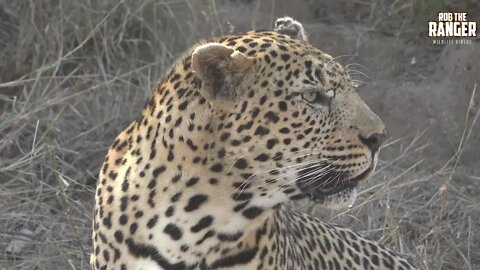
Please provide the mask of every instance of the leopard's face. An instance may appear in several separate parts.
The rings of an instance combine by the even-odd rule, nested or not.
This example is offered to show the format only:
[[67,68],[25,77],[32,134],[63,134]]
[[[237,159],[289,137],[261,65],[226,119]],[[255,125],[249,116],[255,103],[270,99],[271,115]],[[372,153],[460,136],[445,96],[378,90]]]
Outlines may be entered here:
[[233,38],[221,40],[223,44],[234,49],[233,58],[241,57],[248,67],[239,69],[223,82],[231,80],[232,92],[225,97],[217,95],[222,100],[212,107],[220,117],[217,123],[217,140],[221,146],[221,156],[230,162],[231,171],[239,171],[243,178],[243,183],[236,183],[237,192],[241,193],[246,187],[258,190],[257,205],[270,206],[288,199],[295,199],[307,196],[314,200],[334,207],[352,203],[355,198],[355,187],[363,180],[368,178],[374,170],[379,149],[385,136],[385,129],[382,122],[359,97],[351,80],[343,67],[330,56],[322,52],[303,41],[272,32],[254,33],[249,37]]

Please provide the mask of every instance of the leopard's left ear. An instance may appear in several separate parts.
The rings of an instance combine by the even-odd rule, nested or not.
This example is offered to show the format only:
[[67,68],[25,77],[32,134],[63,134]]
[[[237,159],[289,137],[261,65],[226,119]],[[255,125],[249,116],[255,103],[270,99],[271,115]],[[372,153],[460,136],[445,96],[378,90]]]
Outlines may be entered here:
[[204,96],[211,101],[218,100],[234,100],[239,94],[239,85],[249,69],[254,63],[254,58],[248,57],[240,52],[219,43],[207,43],[196,48],[192,55],[192,67],[195,73],[202,81],[202,86],[201,91]]
[[299,22],[290,17],[281,17],[276,20],[274,24],[274,31],[275,31],[282,34],[287,35],[293,38],[305,41],[307,41],[307,35],[302,24]]

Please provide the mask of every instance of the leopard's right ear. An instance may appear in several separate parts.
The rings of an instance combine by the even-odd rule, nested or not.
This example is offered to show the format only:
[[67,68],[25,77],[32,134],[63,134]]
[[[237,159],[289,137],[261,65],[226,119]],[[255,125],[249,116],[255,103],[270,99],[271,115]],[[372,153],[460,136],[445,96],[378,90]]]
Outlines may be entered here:
[[207,43],[196,48],[192,55],[192,67],[195,73],[202,81],[202,86],[201,91],[204,96],[211,101],[218,100],[233,100],[241,94],[238,86],[239,86],[246,73],[254,63],[254,58],[248,57],[242,53],[224,45],[217,43]]
[[307,41],[307,35],[302,24],[299,22],[290,17],[285,16],[287,17],[282,17],[277,19],[274,24],[274,31],[275,31],[282,34],[287,35],[293,38],[305,41]]

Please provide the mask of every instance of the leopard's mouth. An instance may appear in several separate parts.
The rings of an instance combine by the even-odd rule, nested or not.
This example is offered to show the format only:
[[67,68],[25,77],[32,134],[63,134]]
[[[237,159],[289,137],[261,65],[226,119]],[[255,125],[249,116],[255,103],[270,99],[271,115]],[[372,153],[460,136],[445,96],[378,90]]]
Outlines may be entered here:
[[368,178],[372,173],[374,169],[374,164],[358,175],[353,177],[350,177],[348,172],[337,171],[333,169],[329,170],[322,169],[324,168],[328,168],[328,164],[324,162],[320,162],[314,166],[309,166],[302,169],[298,175],[297,185],[304,194],[312,200],[319,203],[324,202],[327,197],[345,191],[350,191],[354,192],[358,183]]

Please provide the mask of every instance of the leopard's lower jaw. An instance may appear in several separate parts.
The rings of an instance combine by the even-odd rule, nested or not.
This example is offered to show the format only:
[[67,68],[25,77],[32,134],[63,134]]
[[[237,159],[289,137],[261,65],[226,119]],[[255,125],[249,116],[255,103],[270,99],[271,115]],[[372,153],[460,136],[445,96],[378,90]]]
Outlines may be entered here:
[[320,205],[320,206],[331,209],[341,209],[349,207],[352,207],[357,197],[357,191],[356,187],[350,187],[352,188],[347,188],[337,193],[319,198],[315,199],[312,200]]

